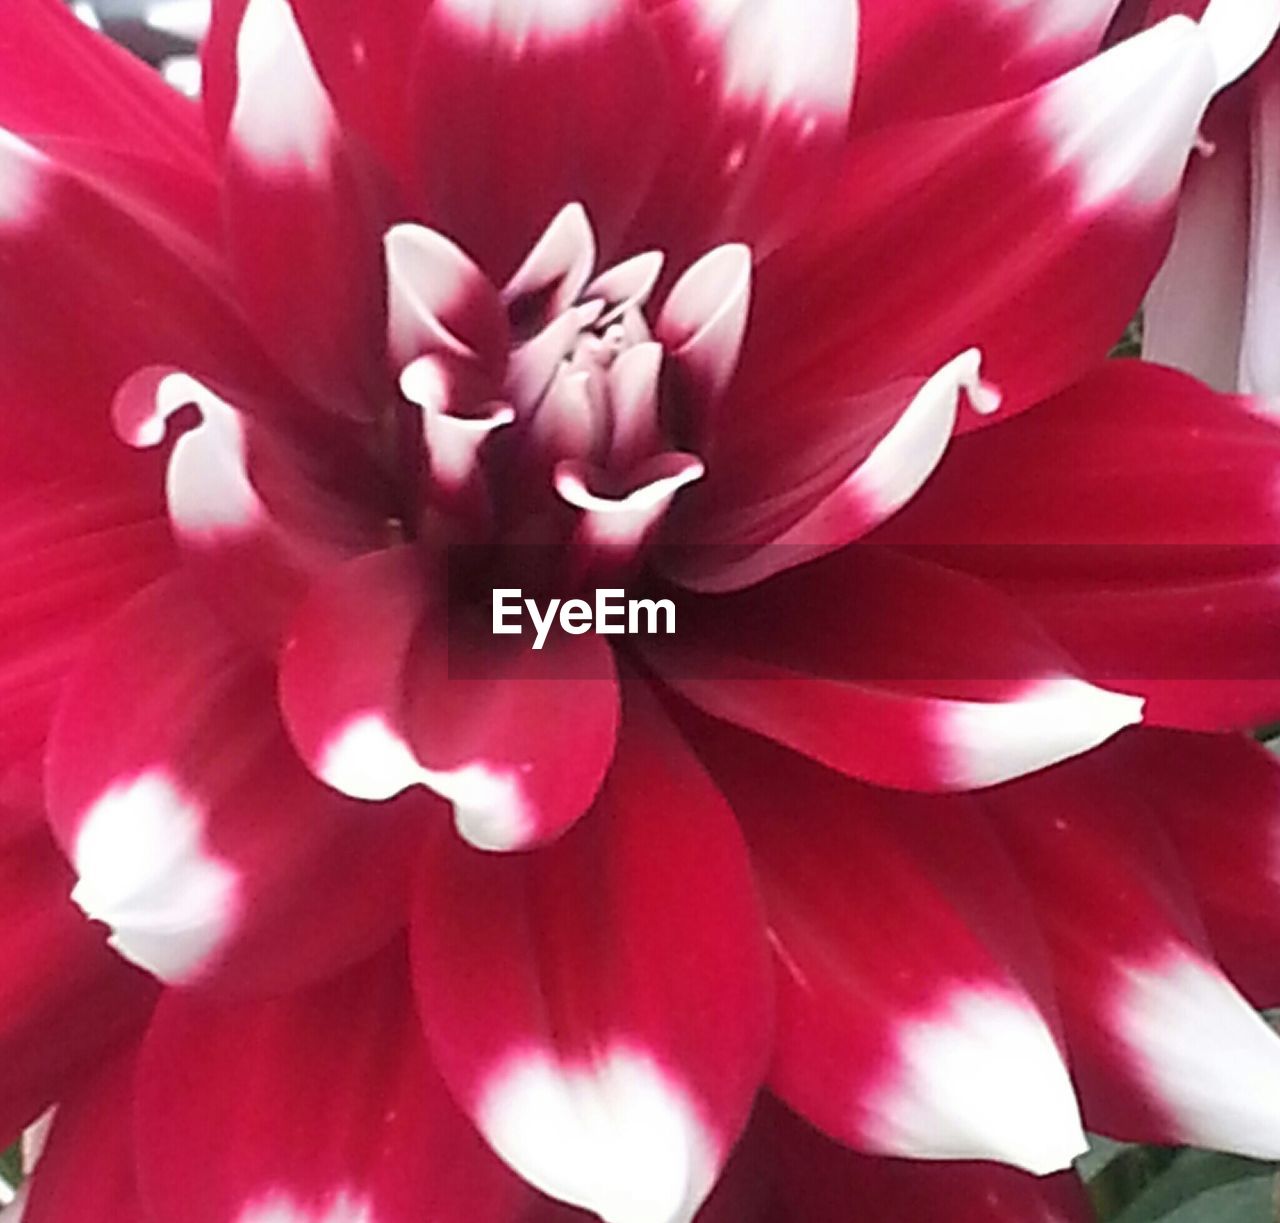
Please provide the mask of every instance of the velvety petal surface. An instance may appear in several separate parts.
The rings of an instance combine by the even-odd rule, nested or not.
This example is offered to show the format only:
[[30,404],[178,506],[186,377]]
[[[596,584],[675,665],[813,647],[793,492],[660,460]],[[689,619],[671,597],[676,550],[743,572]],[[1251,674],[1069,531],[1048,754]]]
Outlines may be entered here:
[[[841,168],[794,240],[757,269],[756,318],[742,359],[733,413],[774,417],[783,403],[802,417],[808,406],[938,368],[972,346],[983,352],[985,378],[1001,392],[1000,416],[1010,414],[1063,387],[1102,357],[1131,318],[1169,243],[1179,181],[1202,113],[1216,85],[1210,41],[1190,19],[1174,18],[1106,52],[1036,91],[1012,101],[855,140],[846,149]],[[960,427],[973,428],[979,418],[966,414]]]
[[635,681],[625,687],[626,715],[616,760],[592,811],[556,844],[531,855],[484,856],[444,832],[433,841],[420,882],[412,935],[416,990],[432,1054],[448,1084],[498,1153],[536,1187],[557,1198],[593,1210],[609,1223],[663,1223],[692,1220],[745,1122],[770,1051],[772,997],[763,927],[747,857],[730,810],[645,688]]
[[239,990],[288,987],[350,964],[390,937],[403,921],[406,877],[418,824],[439,817],[427,798],[416,795],[408,804],[374,809],[339,796],[311,778],[293,752],[276,713],[272,670],[240,645],[180,579],[167,579],[131,601],[97,637],[63,693],[48,753],[49,806],[54,829],[80,877],[72,896],[88,914],[112,927],[112,946],[167,983],[199,983]]
[[136,1123],[141,1187],[154,1223],[345,1223],[368,1220],[380,1223],[508,1223],[519,1191],[518,1183],[486,1149],[446,1093],[423,1048],[410,994],[403,945],[398,942],[378,957],[322,984],[275,1000],[227,1005],[172,990],[166,995],[146,1037],[139,1065]]

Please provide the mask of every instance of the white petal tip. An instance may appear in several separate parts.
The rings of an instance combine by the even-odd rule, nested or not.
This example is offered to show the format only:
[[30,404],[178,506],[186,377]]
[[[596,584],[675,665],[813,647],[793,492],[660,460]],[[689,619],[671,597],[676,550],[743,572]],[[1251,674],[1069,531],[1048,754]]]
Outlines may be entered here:
[[1041,1176],[1063,1170],[1088,1147],[1067,1069],[1043,1019],[1027,1000],[998,989],[964,988],[956,991],[934,1013],[905,1023],[898,1035],[899,1069],[872,1103],[870,1112],[876,1118],[867,1136],[885,1154],[932,1159],[977,1159],[1004,1162]]
[[965,789],[998,784],[1066,760],[1098,746],[1125,728],[1142,723],[1144,698],[1097,687],[1079,678],[1062,677],[1038,682],[1016,698],[1000,702],[957,702],[941,706],[942,740],[953,752],[946,782]]
[[1154,964],[1131,967],[1112,1011],[1120,1036],[1131,1052],[1136,1073],[1174,1123],[1178,1137],[1185,1142],[1267,1160],[1280,1159],[1280,1039],[1213,965],[1181,949],[1174,949]]
[[524,1178],[550,1196],[598,1214],[607,1223],[689,1223],[712,1184],[719,1164],[715,1149],[685,1092],[649,1056],[617,1047],[580,1066],[567,1065],[536,1049],[516,1056],[489,1078],[477,1107],[480,1127],[499,1154]]

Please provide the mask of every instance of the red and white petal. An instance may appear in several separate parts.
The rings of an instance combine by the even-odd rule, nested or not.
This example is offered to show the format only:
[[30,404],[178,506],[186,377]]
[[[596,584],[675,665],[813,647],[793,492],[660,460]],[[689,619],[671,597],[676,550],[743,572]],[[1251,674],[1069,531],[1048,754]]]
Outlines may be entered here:
[[626,689],[627,714],[615,764],[591,813],[557,843],[534,855],[484,856],[445,835],[433,841],[420,882],[413,932],[415,980],[431,1051],[451,1089],[498,1153],[538,1189],[616,1223],[688,1223],[707,1194],[745,1122],[770,1051],[772,993],[762,924],[746,854],[730,811],[650,694],[635,683]]
[[758,255],[776,244],[787,220],[798,213],[830,170],[832,158],[846,136],[858,48],[858,5],[851,0],[679,0],[648,6],[669,63],[672,110],[678,129],[669,145],[644,206],[629,232],[630,247],[663,249],[679,269],[713,246],[730,240],[747,242]]
[[932,1159],[993,1159],[1042,1174],[1065,1167],[1085,1148],[1080,1119],[1057,1038],[1052,996],[1042,949],[1011,865],[980,811],[966,800],[905,795],[861,785],[753,738],[704,725],[688,732],[744,828],[765,903],[777,968],[779,1019],[769,1085],[804,1117],[845,1143],[877,1154]]
[[452,802],[459,833],[471,843],[489,849],[514,849],[556,837],[588,808],[610,763],[618,721],[618,700],[611,653],[600,637],[553,633],[542,650],[494,639],[487,624],[473,625],[466,611],[451,615],[444,576],[430,573],[415,549],[403,548],[353,561],[316,587],[299,614],[281,664],[280,701],[291,736],[315,776],[357,799],[384,799],[421,784]]
[[1280,1040],[1238,992],[1212,958],[1175,853],[1141,795],[1141,773],[1110,765],[1105,753],[993,792],[986,800],[1026,882],[1050,950],[1075,1078],[1089,1128],[1123,1138],[1216,1147],[1266,1159],[1280,1151]]
[[131,1045],[83,1078],[58,1104],[35,1171],[24,1187],[26,1202],[20,1217],[24,1223],[149,1223],[150,1217],[139,1196],[131,1121],[134,1099],[135,1045]]
[[591,277],[596,262],[596,242],[589,218],[582,204],[570,203],[560,210],[524,260],[503,287],[502,296],[509,309],[518,308],[522,300],[536,299],[551,318],[558,315],[577,302]]
[[1275,0],[1210,0],[1201,17],[1201,25],[1210,39],[1218,72],[1219,87],[1225,86],[1245,74],[1266,51],[1280,29],[1280,4]]
[[112,927],[111,946],[168,984],[200,983],[240,990],[289,987],[352,962],[387,939],[404,921],[405,852],[415,843],[418,822],[431,819],[434,812],[396,807],[372,810],[333,794],[314,781],[296,758],[279,724],[271,668],[249,653],[178,579],[166,579],[133,600],[100,633],[65,689],[49,743],[47,777],[51,822],[79,877],[72,897],[88,915]]
[[1089,679],[1147,697],[1147,721],[1202,730],[1257,725],[1280,709],[1273,649],[1280,617],[1280,497],[1280,429],[1257,413],[1255,402],[1221,396],[1176,371],[1124,361],[1110,363],[1060,396],[1002,428],[959,440],[921,495],[874,538],[911,547],[992,581],[1022,605],[1071,653]]
[[340,415],[361,418],[371,413],[368,397],[383,389],[380,360],[385,286],[378,242],[385,227],[370,207],[372,185],[359,182],[360,168],[344,139],[329,97],[317,73],[288,0],[248,0],[236,36],[237,83],[224,158],[224,188],[229,244],[243,304],[270,352],[308,393]]
[[[790,244],[756,270],[757,321],[749,333],[729,414],[748,417],[775,414],[778,403],[820,402],[935,368],[970,346],[983,352],[985,377],[1002,393],[1000,417],[1021,409],[1064,386],[1097,362],[1130,320],[1169,243],[1179,179],[1216,81],[1209,42],[1193,21],[1176,17],[1114,48],[1033,93],[1000,105],[872,135],[847,147],[840,172]],[[960,427],[974,428],[981,418],[966,413]],[[921,254],[904,263],[903,250]]]
[[680,372],[683,392],[691,397],[699,417],[687,424],[699,449],[715,435],[715,412],[735,372],[744,339],[750,305],[752,256],[749,248],[738,243],[719,246],[702,257],[682,274],[668,295],[656,323],[655,334]]
[[980,0],[976,3],[958,3],[954,0],[921,0],[907,7],[890,0],[861,0],[862,30],[858,88],[854,116],[859,129],[930,115],[953,113],[1024,93],[1080,63],[1095,53],[1119,0]]
[[986,412],[998,406],[998,396],[979,379],[980,354],[972,350],[956,358],[927,380],[892,386],[862,400],[837,405],[816,424],[804,445],[791,443],[787,465],[772,461],[776,473],[764,482],[753,478],[766,454],[766,446],[752,447],[749,438],[721,438],[734,452],[712,466],[711,506],[697,506],[688,528],[673,531],[673,537],[691,545],[672,553],[666,564],[673,577],[691,589],[712,592],[742,589],[787,569],[840,549],[870,531],[906,505],[934,472],[950,442],[963,396]]
[[401,224],[391,227],[384,239],[388,281],[388,344],[393,367],[400,370],[419,356],[437,354],[473,359],[499,378],[509,339],[501,300],[486,276],[460,247],[440,233],[419,225]]
[[413,1007],[403,946],[399,941],[376,958],[318,986],[267,1001],[226,1004],[171,990],[158,1009],[139,1058],[136,1118],[139,1174],[154,1223],[364,1223],[420,1223],[422,1219],[508,1223],[521,1187],[488,1152],[450,1099],[426,1056]]
[[110,952],[102,932],[85,919],[68,898],[74,879],[41,821],[0,810],[0,916],[6,931],[6,970],[0,985],[0,1054],[7,1066],[0,1095],[0,1140],[8,1145],[53,1103],[60,1099],[113,1050],[142,1029],[155,999],[153,984]]
[[880,548],[858,547],[794,569],[746,592],[681,600],[681,636],[645,641],[644,654],[669,685],[707,712],[774,740],[841,772],[881,785],[920,790],[960,790],[996,784],[1086,751],[1142,719],[1141,699],[1093,686],[1077,676],[1072,664],[1027,616],[994,589],[966,576]]
[[[147,367],[136,372],[119,388],[112,407],[116,432],[125,443],[142,449],[161,445],[176,414],[194,408],[200,423],[179,433],[170,452],[165,483],[170,526],[206,595],[230,623],[253,641],[274,649],[311,576],[379,543],[384,524],[375,510],[357,506],[309,476],[301,455],[263,420],[256,420],[187,374],[167,367]],[[278,513],[259,489],[261,482],[286,513]]]
[[497,283],[506,282],[565,203],[581,201],[606,253],[613,250],[647,187],[666,128],[662,58],[647,22],[626,0],[528,0],[520,4],[482,0],[442,0],[426,13],[414,76],[415,144],[421,158],[422,210],[428,222],[461,244]]
[[1215,953],[1234,983],[1260,1008],[1280,1003],[1280,966],[1274,951],[1280,935],[1280,760],[1246,736],[1148,732],[1117,745],[1114,758],[1123,762],[1139,791],[1147,797],[1179,853]]

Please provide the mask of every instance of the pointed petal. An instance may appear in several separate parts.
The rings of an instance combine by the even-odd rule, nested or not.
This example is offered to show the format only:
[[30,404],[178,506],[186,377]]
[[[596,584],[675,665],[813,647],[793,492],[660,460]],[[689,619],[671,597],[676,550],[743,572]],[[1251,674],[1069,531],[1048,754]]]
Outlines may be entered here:
[[392,227],[384,238],[389,290],[389,349],[394,366],[401,368],[420,355],[442,352],[476,358],[482,367],[499,374],[508,342],[507,327],[499,297],[486,277],[463,250],[443,235],[420,225],[400,224]]
[[586,211],[580,203],[570,203],[558,212],[525,259],[504,286],[502,296],[509,309],[518,308],[522,299],[545,298],[544,308],[554,317],[577,302],[589,280],[595,264],[596,254],[595,237]]
[[[985,377],[1002,392],[1001,417],[1021,409],[1066,385],[1102,357],[1130,320],[1168,245],[1179,180],[1216,80],[1207,37],[1187,18],[1172,18],[1030,94],[997,106],[881,133],[849,144],[837,176],[787,247],[757,269],[755,298],[759,311],[746,343],[730,414],[747,418],[775,412],[777,403],[817,403],[940,366],[956,353],[975,346],[983,353]],[[980,420],[967,413],[961,427],[974,428]],[[904,262],[903,250],[929,254]]]
[[1072,665],[1039,628],[998,592],[968,577],[879,548],[858,547],[794,569],[746,592],[680,600],[680,636],[645,640],[644,654],[668,684],[706,711],[796,750],[830,767],[881,785],[922,790],[966,789],[996,784],[1088,750],[1141,719],[1140,699],[1094,687],[1072,674]]
[[288,0],[249,0],[238,28],[236,43],[237,85],[228,131],[224,194],[228,223],[228,239],[243,303],[270,351],[313,397],[341,415],[366,419],[373,409],[365,397],[379,389],[382,306],[386,294],[377,244],[384,225],[368,208],[353,153],[345,143],[331,101],[317,73]]
[[281,702],[291,737],[316,777],[358,799],[384,799],[415,785],[424,785],[452,802],[459,831],[466,840],[489,849],[512,849],[556,837],[590,805],[611,759],[618,717],[616,684],[610,652],[601,637],[553,634],[541,651],[525,641],[498,642],[485,625],[472,633],[463,614],[451,619],[443,576],[430,577],[414,550],[405,547],[353,561],[317,586],[300,612],[281,666]]
[[470,252],[497,284],[510,277],[544,228],[568,201],[581,201],[605,251],[612,251],[650,180],[659,145],[666,133],[660,53],[646,21],[623,0],[586,0],[568,5],[555,0],[530,0],[520,5],[488,0],[442,0],[426,13],[412,88],[425,217]]
[[1047,967],[1013,869],[981,814],[965,800],[900,795],[849,781],[764,742],[708,725],[689,733],[743,826],[762,891],[778,969],[779,1023],[769,1084],[793,1108],[842,1142],[879,1154],[931,1159],[994,1159],[1044,1173],[1066,1167],[1084,1148],[1083,1131],[1057,1038]]
[[704,442],[714,429],[713,415],[736,370],[745,333],[750,302],[752,256],[749,248],[741,244],[730,244],[714,248],[685,271],[671,289],[657,321],[655,332],[682,373],[686,388],[704,419],[693,422],[698,442]]
[[747,859],[728,808],[650,696],[636,683],[627,688],[627,716],[616,762],[592,812],[557,844],[534,854],[487,858],[445,836],[433,841],[421,882],[414,926],[415,979],[429,1042],[445,1080],[500,1155],[543,1192],[597,1213],[609,1223],[689,1223],[744,1123],[768,1056],[771,1000],[762,928]]
[[137,1130],[140,1178],[156,1223],[237,1223],[285,1219],[335,1223],[367,1219],[387,1223],[418,1223],[427,1218],[507,1223],[519,1186],[488,1153],[450,1100],[425,1054],[413,1010],[403,947],[399,941],[376,958],[313,988],[266,1001],[225,1004],[173,990],[165,996],[144,1043],[138,1070]]
[[293,755],[276,715],[272,670],[244,649],[177,579],[164,580],[130,602],[100,634],[64,690],[48,751],[49,802],[53,826],[80,878],[72,897],[87,914],[111,927],[113,947],[167,983],[201,982],[239,989],[284,988],[348,964],[391,935],[402,921],[405,860],[421,811],[368,810],[316,785]]
[[1280,498],[1280,429],[1257,413],[1257,402],[1219,396],[1184,375],[1135,362],[1117,360],[1009,426],[959,441],[926,489],[875,538],[922,549],[923,554],[989,579],[1026,608],[1077,659],[1083,674],[1097,683],[1147,697],[1149,722],[1209,730],[1256,725],[1280,708],[1273,647],[1280,616]]
[[1141,797],[1141,779],[1102,753],[991,793],[987,801],[1026,881],[1052,956],[1064,1023],[1087,1125],[1098,1131],[1140,1141],[1192,1143],[1270,1159],[1280,1147],[1280,1041],[1214,964],[1173,850]]
[[1240,389],[1270,396],[1280,394],[1280,366],[1270,340],[1280,313],[1280,296],[1276,291],[1274,269],[1280,254],[1280,158],[1276,153],[1280,129],[1280,60],[1273,53],[1259,70],[1252,118],[1253,158],[1251,169],[1251,226],[1245,323],[1241,354]]
[[858,403],[847,403],[802,443],[790,442],[786,465],[771,459],[776,472],[763,483],[753,478],[766,452],[741,438],[725,439],[737,452],[713,463],[712,474],[721,478],[709,495],[714,507],[701,507],[690,547],[673,552],[668,563],[671,574],[691,589],[712,592],[741,589],[790,568],[839,549],[870,531],[908,503],[937,468],[951,439],[963,395],[987,409],[989,392],[979,379],[979,354],[973,349],[950,362],[929,379],[892,386]]

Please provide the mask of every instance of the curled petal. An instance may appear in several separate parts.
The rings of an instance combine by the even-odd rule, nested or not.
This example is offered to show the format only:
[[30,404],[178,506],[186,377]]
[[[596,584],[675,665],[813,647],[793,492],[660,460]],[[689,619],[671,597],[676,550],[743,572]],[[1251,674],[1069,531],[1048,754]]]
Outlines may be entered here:
[[539,306],[552,318],[576,303],[589,279],[595,264],[596,252],[595,237],[585,210],[581,204],[573,203],[561,209],[525,259],[503,288],[502,297],[509,310],[519,307],[522,299],[536,299]]
[[389,287],[389,343],[392,360],[402,366],[421,355],[441,351],[461,356],[476,356],[485,368],[498,368],[508,339],[500,301],[488,279],[461,248],[438,232],[419,225],[402,224],[391,227],[384,239]]
[[719,511],[720,527],[704,525],[710,536],[673,560],[672,571],[688,588],[717,593],[751,586],[783,570],[839,549],[870,531],[906,505],[936,470],[951,440],[963,397],[986,412],[998,408],[999,394],[979,379],[980,354],[971,350],[954,359],[907,396],[892,387],[885,398],[892,417],[869,445],[858,435],[885,410],[874,413],[861,430],[847,428],[848,439],[835,446],[837,438],[815,430],[814,455],[807,456],[819,470],[778,495],[755,504],[732,504],[733,491],[721,498],[730,503]]
[[[676,283],[663,306],[655,333],[690,380],[698,409],[709,417],[733,377],[744,337],[751,298],[752,264],[750,249],[737,243],[713,249],[689,268]],[[711,420],[705,418],[697,424],[704,438],[711,427]]]
[[166,579],[131,601],[101,632],[65,688],[48,749],[47,779],[51,822],[79,877],[72,897],[88,915],[112,927],[111,944],[126,958],[168,983],[198,983],[235,989],[285,988],[352,962],[394,931],[401,917],[403,856],[414,835],[413,821],[397,810],[368,812],[315,784],[295,758],[275,712],[271,669],[241,647],[179,579]]

